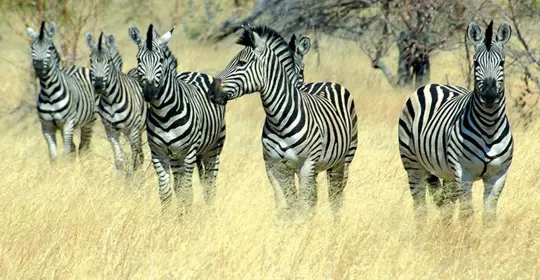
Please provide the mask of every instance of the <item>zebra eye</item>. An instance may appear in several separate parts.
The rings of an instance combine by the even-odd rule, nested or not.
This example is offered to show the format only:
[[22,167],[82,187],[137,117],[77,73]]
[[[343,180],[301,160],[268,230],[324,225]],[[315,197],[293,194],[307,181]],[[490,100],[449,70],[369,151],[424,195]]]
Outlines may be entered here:
[[52,45],[51,45],[47,48],[50,50],[54,50],[54,46]]
[[164,58],[160,58],[159,61],[161,63],[165,62],[164,61]]
[[237,62],[237,66],[242,67],[246,65],[248,63],[246,61],[240,60]]

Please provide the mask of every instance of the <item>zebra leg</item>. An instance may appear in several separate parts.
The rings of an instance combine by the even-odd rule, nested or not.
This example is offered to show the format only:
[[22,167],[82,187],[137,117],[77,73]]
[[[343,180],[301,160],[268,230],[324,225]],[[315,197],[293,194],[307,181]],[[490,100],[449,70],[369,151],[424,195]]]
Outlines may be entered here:
[[76,149],[75,145],[73,141],[74,127],[72,121],[68,121],[64,126],[62,130],[63,144],[63,151],[64,155],[73,156],[73,153]]
[[124,167],[125,162],[122,149],[120,144],[119,141],[119,135],[118,131],[109,125],[106,124],[105,127],[107,137],[111,145],[111,146],[115,160],[115,166],[118,171],[123,171],[125,166]]
[[451,224],[452,217],[455,210],[456,195],[455,194],[455,183],[451,182],[443,182],[437,177],[431,174],[426,177],[426,182],[428,186],[429,192],[434,202],[439,209],[441,213],[441,221],[442,225],[446,226]]
[[328,170],[327,171],[328,191],[328,195],[334,218],[335,222],[339,221],[341,209],[342,209],[344,197],[344,189],[347,183],[348,179],[348,172],[349,164],[345,163],[336,166]]
[[170,165],[167,158],[163,156],[158,155],[153,152],[152,151],[151,155],[154,168],[158,177],[159,190],[159,196],[162,203],[162,210],[164,213],[170,205],[170,201],[172,194],[170,183]]
[[90,148],[90,144],[93,132],[94,122],[95,124],[95,119],[89,123],[81,127],[81,130],[80,135],[81,139],[79,147],[79,155],[88,152]]
[[415,218],[419,229],[425,225],[427,217],[426,192],[425,184],[426,172],[422,167],[414,168],[410,167],[406,169],[408,174],[408,178],[410,190],[411,194],[413,198],[413,205]]
[[311,216],[314,214],[317,202],[317,189],[316,180],[315,163],[309,160],[303,163],[305,164],[300,168],[299,175],[299,199],[298,204],[301,215],[304,216],[308,215]]
[[193,201],[193,197],[192,178],[194,167],[195,167],[196,157],[193,152],[192,154],[188,156],[183,160],[179,160],[177,159],[171,160],[171,166],[174,178],[174,189],[176,196],[178,200],[179,214],[181,215],[186,214],[191,208]]
[[504,187],[506,181],[507,173],[505,172],[497,175],[493,177],[483,179],[484,187],[484,195],[483,197],[484,201],[483,222],[485,227],[491,227],[496,220],[497,212],[497,206],[500,195]]
[[464,181],[457,186],[459,187],[458,191],[460,204],[460,208],[459,217],[461,221],[466,223],[470,222],[470,219],[474,213],[472,201],[472,181]]
[[45,122],[41,122],[42,132],[45,139],[47,143],[49,152],[49,157],[51,162],[55,162],[58,156],[57,148],[56,135],[56,127],[51,123]]
[[198,167],[200,180],[203,187],[203,195],[205,200],[208,205],[213,205],[216,195],[216,182],[220,161],[220,155],[222,148],[220,147],[212,151],[208,154],[206,154],[197,159],[197,163]]
[[144,160],[144,155],[142,147],[142,143],[140,131],[136,130],[133,130],[129,136],[132,155],[133,167],[133,172],[137,171],[139,167],[143,164]]
[[280,220],[291,218],[296,207],[297,195],[294,179],[294,171],[281,162],[277,162],[266,160],[265,164],[267,175],[274,190],[277,211],[277,215]]

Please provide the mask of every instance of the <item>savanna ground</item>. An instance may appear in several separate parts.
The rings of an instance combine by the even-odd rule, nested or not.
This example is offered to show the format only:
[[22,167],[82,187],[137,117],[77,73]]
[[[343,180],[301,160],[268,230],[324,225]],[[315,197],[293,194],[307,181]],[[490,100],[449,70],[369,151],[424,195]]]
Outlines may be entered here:
[[[406,177],[399,159],[397,140],[397,121],[401,108],[411,91],[394,89],[374,70],[355,44],[323,39],[321,65],[317,67],[314,53],[306,57],[306,81],[328,80],[341,83],[350,89],[354,97],[359,117],[359,147],[350,171],[350,180],[345,192],[345,203],[342,222],[334,224],[328,208],[325,177],[320,175],[318,212],[314,220],[306,224],[283,224],[276,221],[273,194],[265,173],[262,159],[260,138],[264,114],[256,94],[229,103],[227,110],[227,135],[218,182],[217,202],[213,209],[208,209],[203,202],[198,178],[194,177],[195,203],[191,214],[181,219],[171,215],[161,215],[156,176],[149,162],[149,152],[145,146],[146,165],[138,175],[138,189],[124,182],[114,170],[111,150],[100,122],[96,126],[90,155],[75,162],[64,160],[55,165],[49,165],[47,149],[34,112],[25,117],[20,113],[8,114],[26,94],[19,80],[28,73],[11,64],[2,62],[0,141],[0,186],[0,278],[34,279],[39,278],[118,278],[287,279],[355,278],[360,279],[472,279],[536,279],[540,277],[540,196],[536,185],[540,178],[540,147],[536,139],[540,134],[540,122],[536,120],[527,131],[522,129],[512,108],[507,108],[514,127],[515,148],[514,161],[500,202],[498,223],[491,230],[484,229],[481,223],[482,186],[479,182],[474,185],[475,221],[467,228],[456,223],[445,229],[436,224],[438,213],[431,205],[428,227],[422,232],[416,232]],[[211,46],[185,42],[180,31],[173,39],[172,48],[179,60],[180,71],[203,70],[216,75],[240,48],[230,40]],[[438,53],[433,59],[431,81],[464,85],[465,80],[462,69],[463,53]],[[19,37],[9,40],[2,40],[3,55],[13,61],[29,61],[29,45]],[[134,66],[135,47],[127,38],[127,25],[115,31],[124,57],[124,70]],[[508,104],[519,91],[520,80],[512,79],[507,82]],[[138,26],[146,31],[147,24]]]

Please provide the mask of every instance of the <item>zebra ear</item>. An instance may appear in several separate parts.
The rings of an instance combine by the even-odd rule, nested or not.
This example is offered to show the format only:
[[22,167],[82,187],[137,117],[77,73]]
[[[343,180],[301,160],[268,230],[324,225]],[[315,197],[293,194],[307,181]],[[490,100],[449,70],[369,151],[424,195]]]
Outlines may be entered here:
[[92,34],[89,32],[87,32],[85,36],[87,45],[91,50],[95,49],[96,45],[94,40],[93,39]]
[[478,44],[478,43],[482,42],[482,32],[479,26],[474,22],[470,22],[467,28],[467,37],[470,42],[474,44]]
[[504,44],[505,44],[510,40],[512,31],[511,27],[508,23],[504,22],[499,26],[496,37],[496,41],[501,43]]
[[115,39],[114,35],[111,34],[111,35],[106,36],[106,45],[110,47],[114,47],[115,45]]
[[173,32],[174,32],[175,26],[173,26],[173,28],[168,32],[162,35],[157,41],[160,46],[164,46],[167,45],[170,40],[171,40]]
[[47,32],[46,32],[48,37],[51,38],[56,34],[56,26],[55,22],[50,22],[48,25]]
[[30,39],[34,40],[38,38],[39,37],[39,33],[38,33],[33,29],[29,27],[27,27],[27,33]]
[[298,45],[298,53],[303,56],[304,56],[309,52],[311,44],[310,41],[309,37],[305,36],[304,36],[299,40]]
[[141,43],[141,39],[139,30],[138,28],[134,26],[130,26],[128,30],[129,35],[132,41],[137,45],[138,45]]

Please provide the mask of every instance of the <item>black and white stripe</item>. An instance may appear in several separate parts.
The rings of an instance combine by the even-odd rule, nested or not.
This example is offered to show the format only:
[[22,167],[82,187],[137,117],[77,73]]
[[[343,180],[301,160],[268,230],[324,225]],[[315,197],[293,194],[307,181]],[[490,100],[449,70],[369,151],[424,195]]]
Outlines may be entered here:
[[210,204],[215,198],[216,179],[218,171],[220,155],[225,139],[225,122],[224,118],[225,106],[212,103],[206,98],[205,93],[214,79],[210,76],[202,73],[187,73],[177,76],[175,57],[167,57],[166,47],[172,36],[173,29],[157,39],[153,36],[153,25],[149,25],[146,39],[142,39],[137,28],[133,27],[129,29],[130,37],[138,47],[137,59],[138,63],[138,75],[143,86],[144,97],[149,105],[147,117],[147,134],[153,162],[159,181],[159,194],[162,201],[166,206],[172,195],[170,184],[170,170],[174,178],[174,190],[183,209],[188,208],[192,203],[192,174],[196,164],[198,168],[205,200]]
[[121,57],[114,44],[114,35],[104,36],[101,32],[97,45],[94,41],[91,34],[87,32],[86,37],[87,44],[91,51],[90,55],[91,73],[91,77],[95,91],[100,94],[98,106],[98,112],[101,117],[107,136],[112,148],[115,160],[116,170],[125,170],[125,161],[123,152],[118,138],[123,135],[129,140],[132,153],[132,163],[133,171],[137,170],[144,160],[141,137],[145,128],[146,112],[146,105],[143,99],[141,86],[136,78],[121,71],[122,63]]
[[75,129],[81,129],[81,141],[79,147],[79,152],[89,149],[90,142],[96,117],[95,105],[98,97],[94,92],[91,82],[89,69],[76,66],[62,68],[61,60],[52,40],[53,36],[56,32],[56,25],[51,22],[46,29],[43,21],[38,33],[28,26],[27,31],[31,41],[31,51],[33,67],[40,82],[40,91],[37,103],[38,115],[40,119],[43,134],[48,144],[50,159],[55,160],[58,154],[57,150],[56,133],[59,129],[63,137],[63,148],[64,154],[71,154],[76,150],[73,141],[73,134]]
[[[437,205],[442,207],[443,217],[446,223],[450,222],[456,201],[460,202],[460,217],[465,220],[473,214],[472,205],[471,186],[474,181],[482,178],[484,185],[484,221],[488,224],[496,218],[497,203],[504,186],[508,170],[511,164],[513,152],[513,141],[509,123],[505,110],[504,77],[504,47],[511,35],[511,27],[505,22],[498,29],[495,39],[493,39],[493,21],[487,28],[484,40],[479,27],[472,21],[467,28],[467,38],[475,45],[474,64],[475,83],[473,92],[457,86],[432,84],[421,87],[407,100],[399,120],[399,144],[401,159],[408,176],[409,183],[414,202],[415,213],[419,222],[424,223],[426,214],[425,181],[427,180]],[[438,177],[448,183],[441,186]]]
[[[342,104],[341,101],[334,104],[323,95],[306,93],[298,88],[298,76],[295,70],[294,49],[274,30],[265,26],[252,27],[244,26],[244,32],[237,43],[246,46],[229,64],[214,82],[208,97],[215,102],[222,103],[253,92],[260,92],[263,105],[266,115],[262,138],[263,152],[267,174],[274,189],[276,202],[280,217],[292,215],[298,206],[302,214],[311,213],[317,201],[316,174],[326,170],[330,180],[329,189],[329,196],[336,219],[342,204],[346,176],[350,161],[345,160],[350,151],[356,129],[348,111],[341,108],[336,108],[335,104]],[[299,196],[294,181],[295,173],[299,178]],[[344,103],[353,102],[351,98]]]
[[[348,165],[352,162],[357,148],[357,116],[353,99],[349,90],[340,84],[331,82],[316,82],[304,83],[304,73],[305,65],[302,58],[309,52],[311,44],[309,37],[303,36],[297,40],[294,33],[290,40],[289,45],[294,52],[295,71],[297,74],[298,88],[305,92],[322,96],[326,98],[339,110],[341,116],[346,116],[348,113],[352,129],[352,140],[345,161]],[[348,173],[346,173],[344,179],[346,183],[348,179]]]

